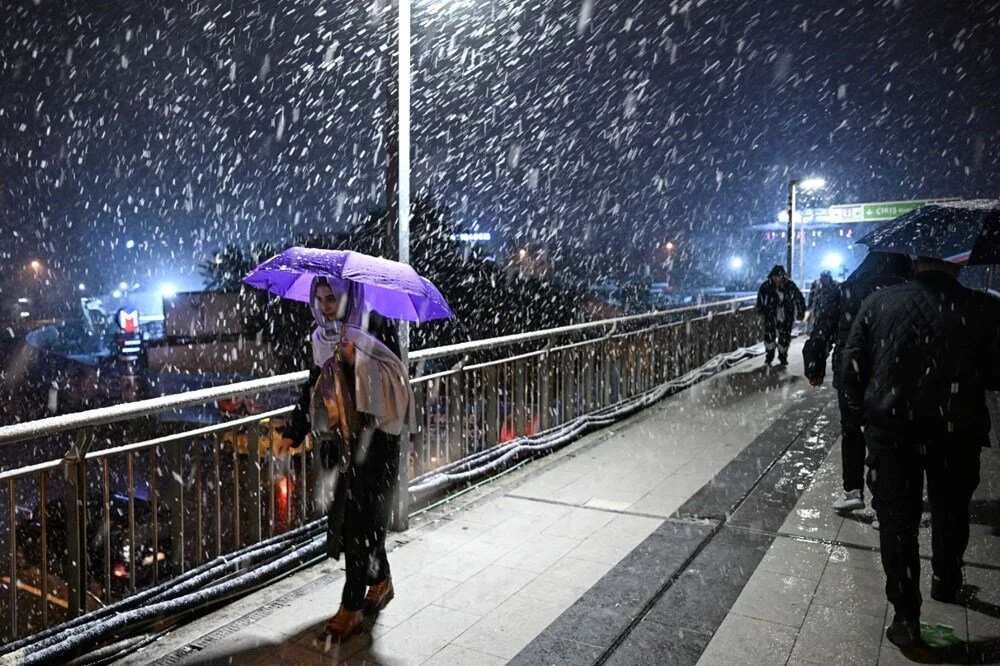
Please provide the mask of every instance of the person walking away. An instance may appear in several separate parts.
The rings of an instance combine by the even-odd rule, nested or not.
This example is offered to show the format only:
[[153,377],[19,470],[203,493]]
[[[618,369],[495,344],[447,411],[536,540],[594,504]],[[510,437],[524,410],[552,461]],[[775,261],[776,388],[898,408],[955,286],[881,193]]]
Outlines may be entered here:
[[[813,303],[813,328],[803,348],[805,375],[811,386],[822,386],[826,373],[826,360],[832,347],[832,384],[837,393],[841,425],[841,452],[843,495],[833,503],[833,509],[838,513],[844,514],[865,508],[864,493],[864,480],[865,442],[860,422],[852,418],[840,380],[840,372],[842,352],[853,322],[864,300],[877,290],[906,282],[912,270],[912,263],[906,255],[892,253],[872,252],[845,282],[824,289]],[[874,526],[877,530],[881,525],[875,520]]]
[[332,640],[341,640],[363,630],[363,617],[376,615],[394,596],[390,567],[385,550],[385,540],[397,477],[401,430],[408,420],[413,428],[413,400],[406,369],[401,360],[392,324],[365,309],[362,284],[341,283],[329,278],[315,278],[310,302],[317,327],[312,336],[313,367],[298,404],[274,451],[280,456],[299,443],[311,427],[317,441],[322,466],[337,473],[329,514],[327,547],[330,557],[345,556],[346,578],[340,607],[325,629]]
[[954,602],[963,582],[963,559],[969,536],[969,503],[979,482],[980,448],[989,445],[990,420],[984,391],[1000,388],[1000,302],[988,295],[965,288],[957,280],[961,266],[935,259],[918,258],[914,264],[915,276],[910,282],[878,291],[864,302],[844,347],[841,380],[851,414],[863,424],[867,448],[868,484],[880,524],[881,558],[887,581],[885,591],[896,612],[885,636],[901,649],[921,649],[918,530],[922,510],[923,480],[926,473],[931,511],[933,577],[930,592],[933,599],[946,603]]
[[814,322],[816,309],[836,291],[837,283],[833,278],[831,271],[823,271],[818,279],[814,280],[811,285],[807,303],[806,312],[804,320],[807,328],[807,332],[810,332]]
[[765,350],[765,365],[771,365],[777,348],[779,364],[787,365],[787,354],[791,339],[792,328],[795,320],[803,318],[805,311],[805,300],[802,293],[794,282],[789,279],[783,266],[775,265],[770,272],[766,281],[759,287],[756,308],[763,320]]

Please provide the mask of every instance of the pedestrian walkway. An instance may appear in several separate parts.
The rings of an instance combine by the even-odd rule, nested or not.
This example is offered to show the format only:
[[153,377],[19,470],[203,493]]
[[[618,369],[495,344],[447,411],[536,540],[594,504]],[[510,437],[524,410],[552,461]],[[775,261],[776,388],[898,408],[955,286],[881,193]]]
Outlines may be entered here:
[[[760,359],[746,362],[607,430],[593,435],[415,518],[410,531],[393,536],[390,555],[397,593],[369,633],[338,646],[316,640],[338,603],[343,574],[330,560],[186,625],[119,664],[491,664],[671,664],[896,663],[902,657],[880,638],[886,610],[874,533],[866,522],[839,518],[829,510],[839,479],[835,398],[830,388],[812,389],[801,378],[800,345],[794,345],[790,369],[762,368]],[[978,610],[931,606],[925,612],[928,622],[952,626],[957,639],[983,643],[1000,638],[1000,541],[997,536],[998,458],[984,455],[983,489],[977,499],[973,542],[969,582],[980,586]]]

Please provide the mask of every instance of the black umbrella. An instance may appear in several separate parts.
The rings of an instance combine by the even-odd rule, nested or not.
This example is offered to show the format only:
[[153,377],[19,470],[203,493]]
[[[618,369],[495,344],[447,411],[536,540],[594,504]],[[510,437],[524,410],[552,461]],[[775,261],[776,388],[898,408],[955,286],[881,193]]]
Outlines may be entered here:
[[982,264],[1000,264],[1000,200],[983,199],[929,204],[901,216],[865,236],[857,242],[865,245],[873,252],[890,252],[941,259],[955,263]]

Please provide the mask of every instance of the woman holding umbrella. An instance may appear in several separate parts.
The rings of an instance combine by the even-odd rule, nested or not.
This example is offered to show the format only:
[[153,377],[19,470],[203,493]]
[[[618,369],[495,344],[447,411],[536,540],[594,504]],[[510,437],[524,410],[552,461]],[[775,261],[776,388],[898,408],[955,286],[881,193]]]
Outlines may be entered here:
[[391,326],[378,324],[383,316],[418,321],[453,316],[437,289],[408,266],[356,253],[292,248],[260,265],[244,281],[297,301],[306,293],[318,327],[312,335],[313,368],[298,405],[274,452],[281,457],[312,429],[323,466],[334,471],[333,501],[329,505],[327,549],[331,557],[345,556],[346,578],[340,607],[325,629],[330,639],[339,640],[363,631],[363,617],[376,615],[395,596],[384,543],[398,474],[401,435],[407,427],[414,428],[413,397],[405,364],[401,360]]

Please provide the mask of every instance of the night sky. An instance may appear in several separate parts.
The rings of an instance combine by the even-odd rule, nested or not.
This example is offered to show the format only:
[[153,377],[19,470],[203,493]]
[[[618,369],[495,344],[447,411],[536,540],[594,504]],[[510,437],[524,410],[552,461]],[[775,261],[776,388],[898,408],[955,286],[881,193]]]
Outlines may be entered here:
[[[948,196],[1000,196],[1000,1],[831,3],[563,0],[414,0],[414,191],[431,191],[463,227],[487,229],[515,244],[547,245],[578,265],[582,256],[628,256],[638,265],[665,239],[677,239],[681,253],[723,263],[732,251],[754,252],[761,234],[747,232],[748,225],[771,221],[784,206],[789,177],[825,175],[828,188],[808,203],[825,204]],[[75,280],[110,284],[122,279],[176,280],[222,245],[340,229],[381,203],[385,65],[382,12],[371,2],[320,1],[214,2],[139,1],[7,2],[0,23],[0,257],[13,268],[38,255]]]

